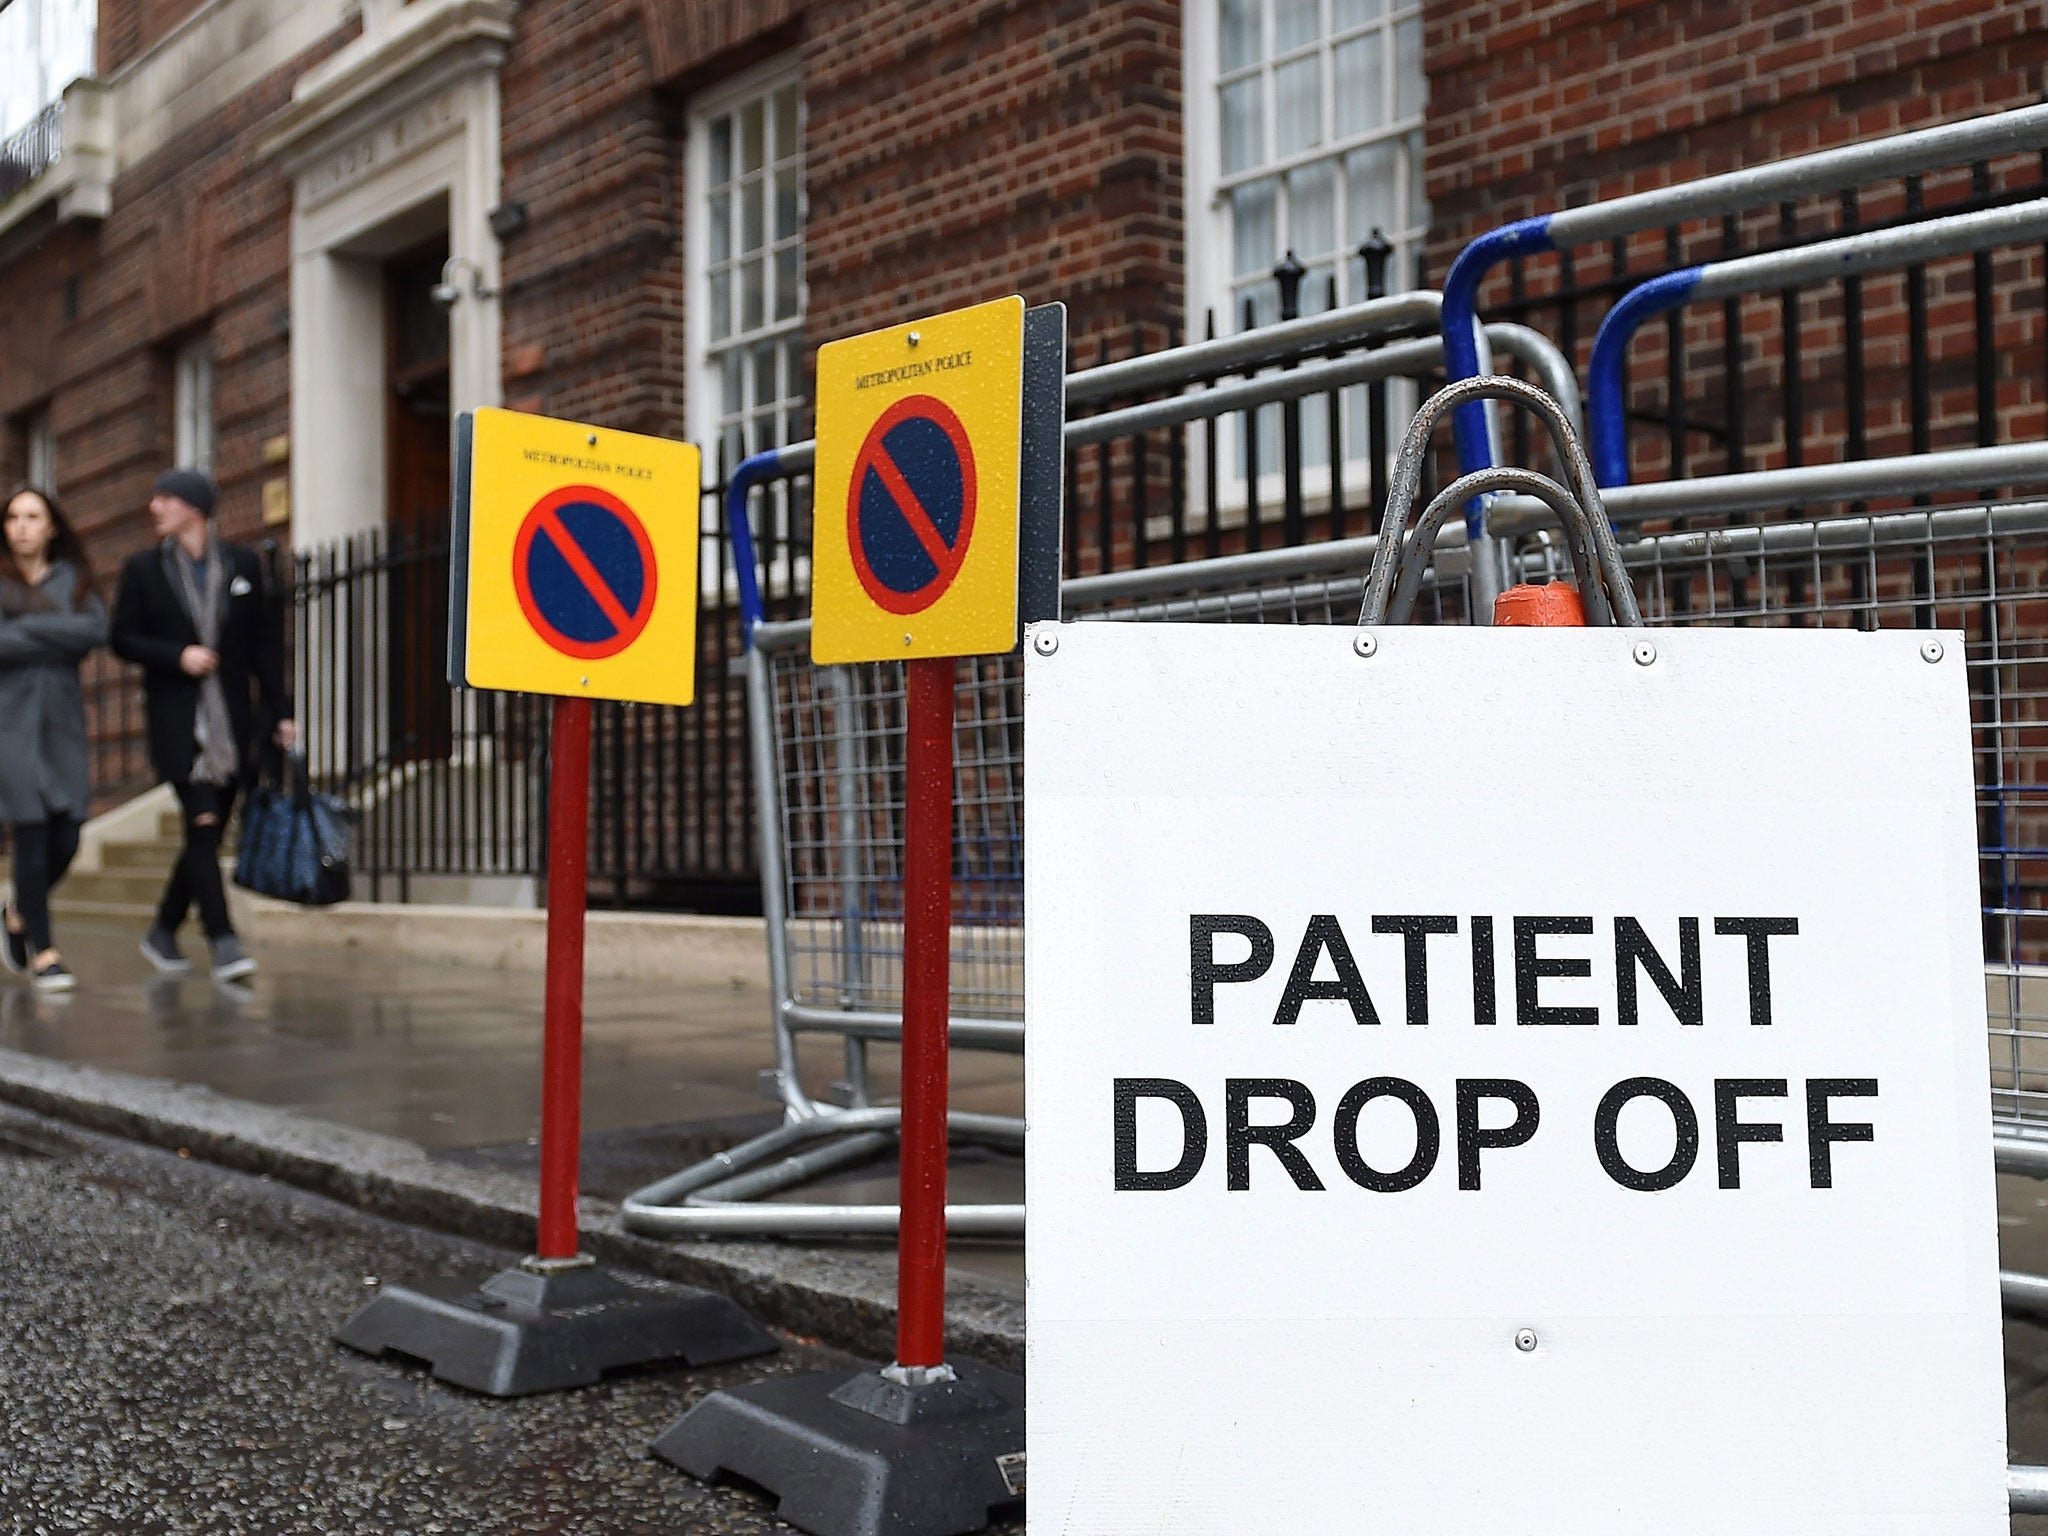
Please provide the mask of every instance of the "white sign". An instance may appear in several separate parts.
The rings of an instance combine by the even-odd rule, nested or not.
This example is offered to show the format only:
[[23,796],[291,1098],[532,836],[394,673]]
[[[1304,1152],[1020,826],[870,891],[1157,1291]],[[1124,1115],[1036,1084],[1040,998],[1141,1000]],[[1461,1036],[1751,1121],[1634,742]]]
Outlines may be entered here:
[[1969,719],[1960,636],[1829,631],[1657,630],[1647,665],[1631,653],[1644,631],[1385,628],[1363,658],[1350,629],[1089,622],[1055,627],[1052,655],[1027,644],[1028,1416],[1034,1530],[1092,1536],[1374,1532],[1413,1536],[1990,1536],[2007,1531],[2001,1335]]

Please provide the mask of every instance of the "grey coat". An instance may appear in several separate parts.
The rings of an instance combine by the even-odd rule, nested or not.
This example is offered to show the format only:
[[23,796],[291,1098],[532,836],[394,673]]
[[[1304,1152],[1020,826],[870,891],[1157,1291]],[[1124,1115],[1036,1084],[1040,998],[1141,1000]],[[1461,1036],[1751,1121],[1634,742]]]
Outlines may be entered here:
[[97,598],[88,598],[75,612],[71,605],[79,574],[69,563],[59,561],[46,576],[38,589],[51,603],[52,611],[0,617],[0,823],[38,822],[58,813],[82,819],[88,814],[90,797],[85,710],[78,666],[87,653],[108,641],[107,611]]

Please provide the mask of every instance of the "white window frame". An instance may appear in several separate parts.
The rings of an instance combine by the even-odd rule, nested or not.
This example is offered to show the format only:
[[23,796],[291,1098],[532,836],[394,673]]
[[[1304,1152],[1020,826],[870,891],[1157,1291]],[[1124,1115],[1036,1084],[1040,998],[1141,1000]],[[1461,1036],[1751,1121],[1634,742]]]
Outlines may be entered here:
[[[729,441],[737,425],[744,455],[766,446],[753,419],[771,411],[775,418],[775,447],[808,437],[811,402],[801,366],[808,297],[804,252],[808,215],[803,139],[808,127],[800,54],[792,51],[736,74],[694,97],[688,109],[686,168],[685,335],[687,358],[686,415],[691,439],[702,446],[707,484],[718,477],[721,443]],[[759,327],[745,327],[740,293],[732,292],[728,303],[736,324],[725,337],[715,336],[711,316],[714,271],[724,265],[736,290],[740,284],[741,218],[737,211],[728,215],[727,263],[715,262],[712,246],[713,150],[715,123],[757,99],[763,102],[764,133],[763,317]],[[782,370],[773,400],[732,410],[725,398],[726,360],[772,345]],[[797,149],[792,157],[778,157],[772,98],[784,88],[795,88]],[[778,170],[794,171],[796,194],[795,234],[777,238],[774,180]],[[774,311],[780,294],[777,255],[794,253],[793,312],[778,318]],[[782,537],[789,531],[792,491],[777,489],[766,494]],[[743,395],[753,396],[755,356],[742,358]],[[721,574],[707,560],[702,577],[707,591],[714,590]],[[719,526],[723,509],[706,506],[706,529]],[[808,504],[808,483],[795,495],[800,507]],[[724,467],[728,475],[738,462],[729,455]]]
[[211,477],[213,471],[216,439],[215,426],[214,363],[211,338],[203,336],[179,346],[173,357],[174,461],[179,467],[194,469]]
[[26,479],[31,486],[54,494],[59,490],[56,481],[56,442],[51,409],[46,405],[29,414],[24,424]]
[[[1264,34],[1258,63],[1227,72],[1221,68],[1222,0],[1185,0],[1183,8],[1184,156],[1187,178],[1187,335],[1199,339],[1212,312],[1219,336],[1242,330],[1241,284],[1236,273],[1232,191],[1240,186],[1323,162],[1333,166],[1334,251],[1298,252],[1310,271],[1301,288],[1301,314],[1316,313],[1328,307],[1328,274],[1336,270],[1340,306],[1365,298],[1363,264],[1353,252],[1369,229],[1347,228],[1345,157],[1378,144],[1395,147],[1397,216],[1380,226],[1393,248],[1387,267],[1386,289],[1393,294],[1413,287],[1417,260],[1426,240],[1429,213],[1421,191],[1421,143],[1426,114],[1427,76],[1413,81],[1416,110],[1402,116],[1393,110],[1399,99],[1397,25],[1421,23],[1420,0],[1383,0],[1379,16],[1332,35],[1338,0],[1321,0],[1316,40],[1287,50],[1276,48],[1276,0],[1258,0]],[[1381,78],[1389,115],[1380,125],[1338,136],[1334,49],[1377,30],[1381,36]],[[1318,58],[1321,84],[1320,143],[1283,155],[1275,150],[1278,113],[1274,76],[1281,65]],[[1264,157],[1252,166],[1224,172],[1221,89],[1257,71],[1265,73],[1260,132]],[[1247,501],[1236,421],[1219,436],[1219,507],[1241,515]],[[1275,506],[1284,481],[1277,449],[1279,406],[1261,409],[1259,499],[1266,509]],[[1329,473],[1312,444],[1304,444],[1303,490],[1310,502],[1328,505]],[[1369,471],[1353,427],[1346,425],[1345,498],[1352,502]],[[1413,386],[1390,384],[1390,453],[1401,422],[1413,408]],[[1303,403],[1305,438],[1327,433],[1321,396]],[[1276,263],[1291,246],[1285,229],[1284,188],[1276,191]],[[1346,418],[1362,408],[1363,386],[1347,391]]]

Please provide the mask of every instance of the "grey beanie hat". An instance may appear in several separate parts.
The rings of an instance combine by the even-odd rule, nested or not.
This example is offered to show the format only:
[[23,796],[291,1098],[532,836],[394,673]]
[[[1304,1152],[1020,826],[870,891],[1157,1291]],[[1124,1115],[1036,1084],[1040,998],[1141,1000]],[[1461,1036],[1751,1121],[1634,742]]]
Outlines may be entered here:
[[216,490],[211,478],[196,470],[175,467],[161,474],[154,484],[153,492],[171,495],[185,501],[209,518],[215,513]]

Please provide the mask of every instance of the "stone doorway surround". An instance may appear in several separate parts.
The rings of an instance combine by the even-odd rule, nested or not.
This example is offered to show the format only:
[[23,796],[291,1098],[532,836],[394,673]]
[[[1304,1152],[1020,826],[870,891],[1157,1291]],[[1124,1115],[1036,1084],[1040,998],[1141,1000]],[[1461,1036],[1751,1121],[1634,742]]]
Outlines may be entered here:
[[513,0],[364,0],[363,34],[297,80],[290,103],[268,123],[261,148],[294,183],[291,247],[291,488],[293,544],[304,549],[385,525],[386,451],[383,259],[445,227],[461,296],[450,312],[452,410],[457,412],[501,403],[500,314],[496,297],[477,297],[499,284],[498,246],[485,216],[500,198],[500,68],[512,35]]

